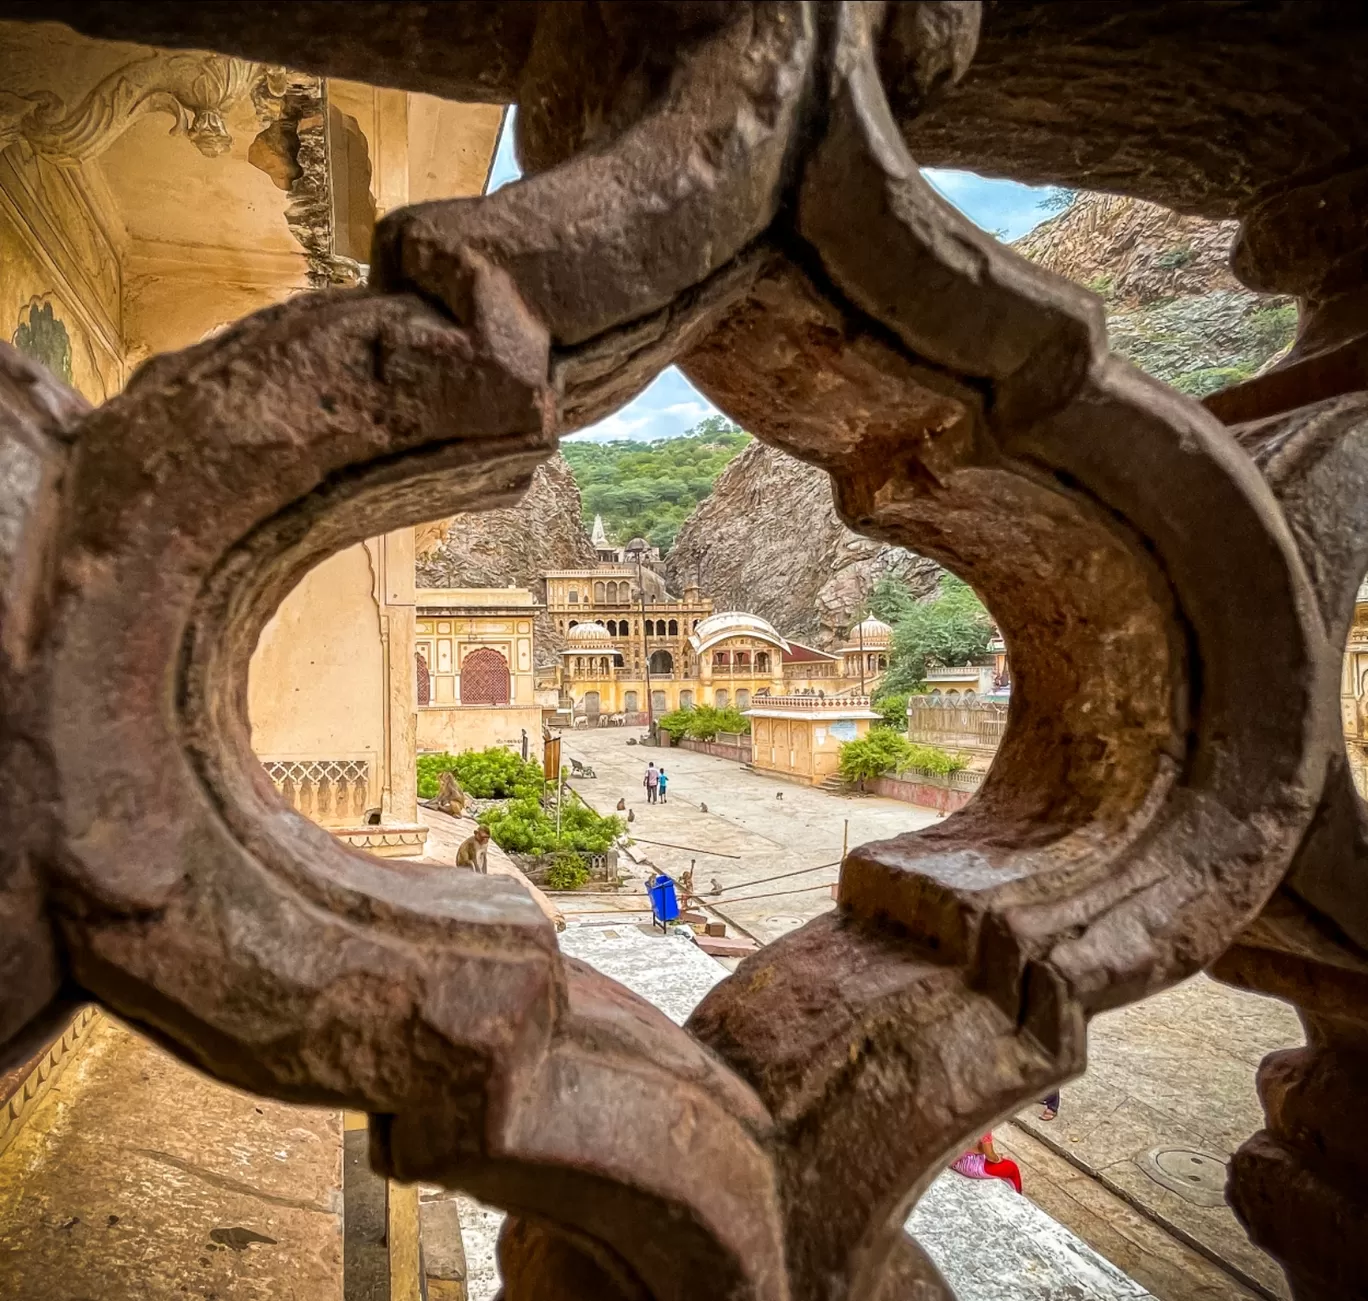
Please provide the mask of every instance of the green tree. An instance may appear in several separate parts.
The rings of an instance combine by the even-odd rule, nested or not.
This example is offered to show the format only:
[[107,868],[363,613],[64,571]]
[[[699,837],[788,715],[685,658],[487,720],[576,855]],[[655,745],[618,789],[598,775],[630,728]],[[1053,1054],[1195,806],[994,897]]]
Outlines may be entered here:
[[928,667],[935,665],[959,665],[972,663],[986,654],[993,627],[992,619],[971,587],[948,572],[942,576],[937,596],[927,602],[911,602],[910,607],[892,622],[894,629],[889,668],[881,684],[885,695],[915,691],[923,685]]
[[621,543],[639,534],[667,552],[692,509],[710,493],[719,474],[750,440],[750,436],[722,416],[711,416],[678,438],[651,443],[624,441],[603,444],[568,441],[561,448],[580,488],[585,525],[591,524],[595,515],[602,515],[609,534]]

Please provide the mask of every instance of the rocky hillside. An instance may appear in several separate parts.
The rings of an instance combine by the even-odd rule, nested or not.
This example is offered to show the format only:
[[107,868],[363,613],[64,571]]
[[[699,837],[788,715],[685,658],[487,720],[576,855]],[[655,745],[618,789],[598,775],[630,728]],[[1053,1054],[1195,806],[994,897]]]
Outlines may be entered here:
[[825,646],[842,637],[878,579],[890,572],[904,578],[918,595],[932,591],[939,567],[923,557],[860,537],[845,527],[835,515],[828,476],[823,471],[757,442],[753,443],[722,472],[711,494],[689,516],[667,558],[669,586],[677,591],[693,578],[721,609],[743,609],[766,617],[785,635]]
[[1167,209],[1130,198],[1082,193],[1066,211],[1035,228],[1012,246],[1023,256],[1094,291],[1106,302],[1111,347],[1143,370],[1198,398],[1255,374],[1291,343],[1296,323],[1296,307],[1290,299],[1258,296],[1243,288],[1228,269],[1228,257],[1238,224],[1178,215]]
[[[545,570],[590,567],[595,564],[595,553],[581,523],[580,493],[568,463],[558,454],[538,468],[522,501],[516,507],[464,514],[418,527],[416,578],[419,587],[521,586],[539,592],[539,580]],[[537,621],[536,655],[539,668],[552,665],[563,644],[553,623],[543,614]]]
[[[1198,398],[1259,371],[1291,342],[1297,317],[1291,300],[1263,298],[1244,290],[1229,272],[1227,261],[1236,226],[1183,216],[1134,199],[1083,193],[1064,211],[1013,244],[1020,254],[1093,290],[1106,301],[1112,348],[1148,372]],[[668,559],[672,589],[693,575],[721,607],[743,607],[766,616],[783,632],[829,644],[851,624],[877,579],[888,571],[905,576],[917,594],[933,591],[937,566],[906,551],[874,543],[850,532],[836,518],[826,474],[756,443],[731,464],[682,527]]]

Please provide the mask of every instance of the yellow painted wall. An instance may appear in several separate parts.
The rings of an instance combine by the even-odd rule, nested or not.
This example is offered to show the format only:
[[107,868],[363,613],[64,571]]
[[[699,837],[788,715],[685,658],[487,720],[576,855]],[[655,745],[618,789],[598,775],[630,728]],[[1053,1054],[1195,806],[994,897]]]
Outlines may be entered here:
[[419,753],[440,752],[459,753],[463,751],[501,747],[521,753],[521,731],[527,732],[530,760],[540,762],[542,754],[542,708],[538,705],[511,705],[419,709],[417,717]]
[[[841,745],[847,740],[867,736],[871,719],[841,720],[821,717],[809,718],[791,717],[777,718],[752,716],[752,764],[757,769],[818,784],[838,771]],[[832,723],[842,723],[841,731],[853,723],[854,738],[832,733]]]

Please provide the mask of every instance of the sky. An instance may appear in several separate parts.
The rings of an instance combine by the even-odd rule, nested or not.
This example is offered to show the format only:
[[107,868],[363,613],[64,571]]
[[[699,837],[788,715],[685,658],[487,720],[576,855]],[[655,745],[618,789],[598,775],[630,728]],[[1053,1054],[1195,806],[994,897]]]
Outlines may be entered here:
[[[579,440],[601,442],[629,439],[652,441],[680,436],[709,415],[722,414],[674,367],[668,367],[643,392],[613,415],[570,437]],[[1008,241],[1017,239],[1052,214],[1039,206],[1050,192],[1048,188],[1037,188],[960,171],[927,169],[922,174],[939,193],[984,230]],[[521,177],[514,152],[512,127],[515,108],[507,112],[489,179],[490,192]]]

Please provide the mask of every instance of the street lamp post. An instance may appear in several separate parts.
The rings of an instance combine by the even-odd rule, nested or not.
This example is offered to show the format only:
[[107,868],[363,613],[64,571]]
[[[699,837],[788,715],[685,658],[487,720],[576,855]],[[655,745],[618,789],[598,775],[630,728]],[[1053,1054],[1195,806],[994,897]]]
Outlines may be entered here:
[[642,649],[646,704],[648,719],[648,733],[654,734],[654,713],[650,672],[649,653],[642,561],[643,548],[629,543],[628,552],[635,560],[638,582],[638,593],[642,630]]

